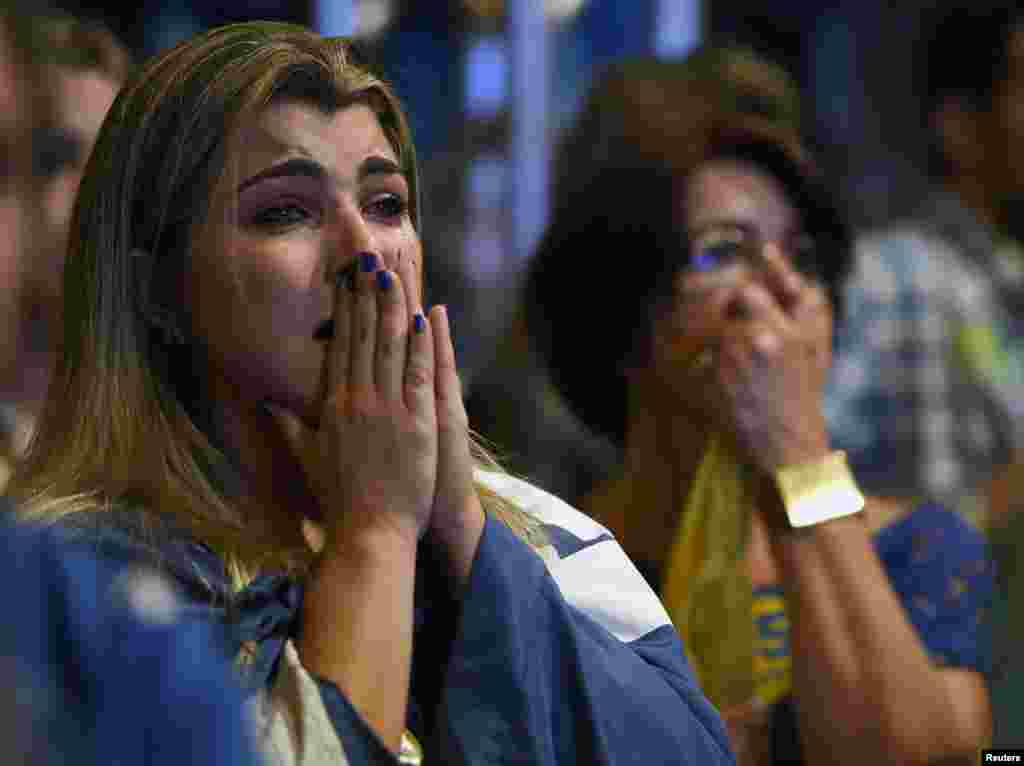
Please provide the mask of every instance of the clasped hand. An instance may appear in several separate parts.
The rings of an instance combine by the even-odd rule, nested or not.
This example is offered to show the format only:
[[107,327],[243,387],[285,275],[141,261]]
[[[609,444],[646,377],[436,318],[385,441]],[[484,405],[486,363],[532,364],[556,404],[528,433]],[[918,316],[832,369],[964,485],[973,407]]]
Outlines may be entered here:
[[828,451],[828,438],[821,397],[831,361],[832,312],[823,287],[805,279],[782,258],[770,261],[762,278],[749,278],[727,286],[701,274],[682,274],[676,284],[677,313],[700,318],[697,326],[704,325],[707,363],[697,371],[698,383],[709,389],[720,425],[735,438],[737,444],[756,466],[769,475],[782,466],[813,460]]
[[335,285],[334,333],[326,350],[323,405],[318,427],[313,429],[290,413],[275,411],[275,419],[307,476],[321,508],[325,550],[329,551],[333,540],[371,539],[376,535],[396,535],[412,549],[428,530],[448,549],[457,577],[465,578],[483,525],[483,515],[473,485],[467,421],[445,309],[437,306],[425,317],[419,300],[418,277],[412,258],[399,255],[395,270],[387,270],[376,255],[363,254],[358,272]]

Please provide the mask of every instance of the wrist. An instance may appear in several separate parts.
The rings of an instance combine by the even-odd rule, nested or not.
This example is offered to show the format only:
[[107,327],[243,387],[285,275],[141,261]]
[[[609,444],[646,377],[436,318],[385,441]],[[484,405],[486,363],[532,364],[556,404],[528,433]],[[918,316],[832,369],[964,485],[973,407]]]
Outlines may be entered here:
[[460,587],[468,583],[469,577],[486,521],[486,517],[477,494],[474,490],[462,500],[455,512],[449,513],[434,512],[430,529],[430,538],[444,553],[449,563],[451,574]]
[[321,555],[325,557],[340,557],[348,560],[369,563],[379,559],[392,559],[396,556],[409,556],[414,559],[421,531],[415,523],[402,520],[377,518],[372,521],[357,524],[341,522],[330,525],[325,530]]
[[767,473],[773,477],[781,470],[788,467],[812,464],[817,461],[822,460],[833,454],[829,438],[824,429],[816,429],[812,432],[797,432],[789,435],[787,439],[775,445],[768,451],[765,468]]

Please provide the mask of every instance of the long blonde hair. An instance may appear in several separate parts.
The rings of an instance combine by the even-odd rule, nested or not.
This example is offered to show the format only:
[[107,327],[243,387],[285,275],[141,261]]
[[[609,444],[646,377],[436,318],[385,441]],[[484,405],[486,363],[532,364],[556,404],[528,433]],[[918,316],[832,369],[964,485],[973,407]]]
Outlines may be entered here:
[[[40,520],[113,518],[111,511],[129,509],[134,526],[156,541],[172,527],[189,533],[221,555],[237,588],[267,566],[301,573],[308,565],[311,555],[295,516],[246,501],[243,509],[224,484],[233,470],[213,435],[211,413],[204,411],[204,384],[192,367],[190,344],[170,342],[152,318],[165,315],[182,327],[181,311],[167,290],[187,266],[194,228],[203,223],[215,184],[225,169],[227,140],[242,120],[280,97],[302,98],[329,110],[360,102],[372,108],[395,151],[411,191],[411,219],[419,230],[416,163],[408,125],[394,93],[358,60],[347,40],[324,38],[302,27],[273,23],[245,23],[215,29],[179,45],[152,60],[121,90],[105,122],[87,167],[73,215],[64,278],[64,344],[34,438],[8,489],[26,516]],[[480,486],[483,506],[529,540],[538,527],[531,518]],[[485,450],[474,444],[477,463],[489,463]]]

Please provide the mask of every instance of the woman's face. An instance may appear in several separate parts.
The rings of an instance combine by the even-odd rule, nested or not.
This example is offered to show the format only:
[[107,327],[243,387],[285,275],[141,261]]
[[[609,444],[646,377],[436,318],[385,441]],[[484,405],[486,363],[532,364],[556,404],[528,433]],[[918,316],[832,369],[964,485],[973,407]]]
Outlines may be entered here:
[[[721,158],[704,164],[687,180],[680,199],[680,209],[689,242],[688,265],[677,275],[672,303],[654,319],[652,362],[659,379],[672,382],[672,387],[684,400],[694,401],[694,387],[706,387],[706,381],[695,372],[690,374],[693,363],[705,349],[713,348],[729,320],[738,316],[742,287],[756,281],[775,294],[779,274],[792,273],[800,263],[813,255],[813,246],[806,235],[799,211],[792,205],[782,184],[773,176],[748,162]],[[697,404],[705,410],[707,403],[702,401]]]
[[689,261],[692,285],[703,287],[709,285],[726,286],[764,277],[766,263],[779,258],[797,269],[812,244],[804,231],[800,213],[792,205],[782,184],[773,176],[749,162],[723,159],[709,162],[697,170],[690,179],[685,192],[685,227],[690,239]]
[[360,252],[374,252],[387,268],[395,269],[398,257],[413,258],[418,273],[422,274],[421,244],[410,217],[410,191],[395,154],[372,109],[359,103],[328,114],[305,102],[287,101],[270,106],[241,130],[223,178],[215,188],[208,220],[196,230],[190,271],[185,278],[185,305],[190,307],[192,333],[204,348],[213,385],[224,384],[242,401],[271,401],[313,422],[320,413],[326,343],[313,337],[320,324],[333,315],[334,275],[354,265]]

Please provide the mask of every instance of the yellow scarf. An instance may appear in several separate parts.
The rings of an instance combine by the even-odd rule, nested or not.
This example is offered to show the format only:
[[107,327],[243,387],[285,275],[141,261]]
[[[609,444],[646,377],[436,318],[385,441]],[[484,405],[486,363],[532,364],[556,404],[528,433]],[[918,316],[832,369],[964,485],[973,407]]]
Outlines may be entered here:
[[716,436],[711,439],[696,473],[664,570],[662,597],[671,618],[681,635],[701,686],[711,701],[720,709],[750,702],[754,694],[754,633],[752,588],[747,569],[743,564],[750,522],[751,494],[749,471],[722,437]]

